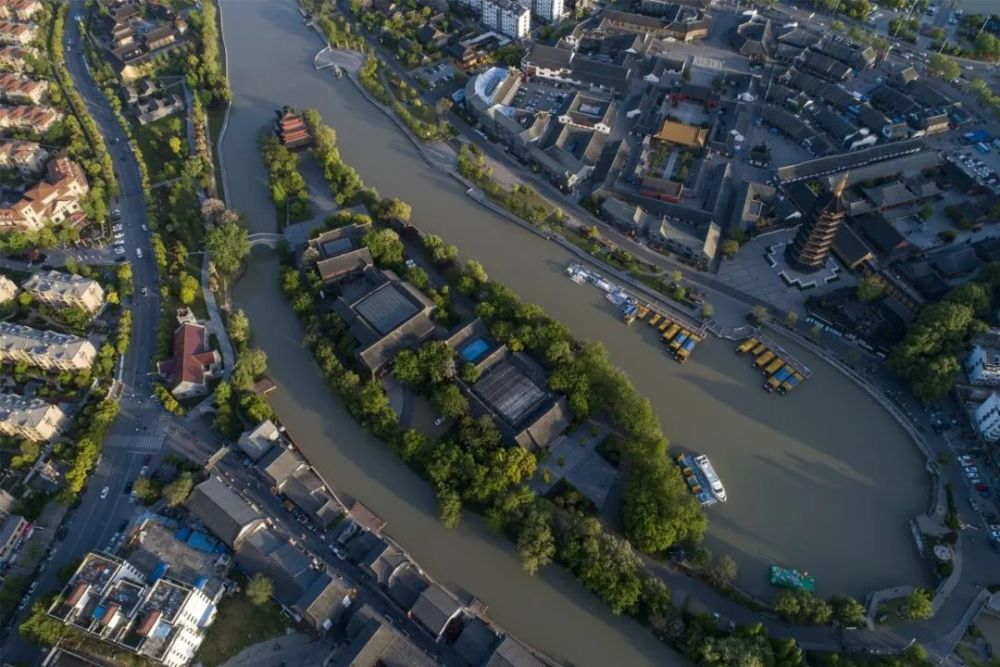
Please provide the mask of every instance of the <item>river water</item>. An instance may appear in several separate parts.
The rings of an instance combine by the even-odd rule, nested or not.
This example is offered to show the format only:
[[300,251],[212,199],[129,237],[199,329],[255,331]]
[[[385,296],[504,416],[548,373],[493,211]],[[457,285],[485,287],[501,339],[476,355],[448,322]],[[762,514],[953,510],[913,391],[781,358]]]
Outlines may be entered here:
[[[603,342],[613,359],[651,401],[674,446],[709,454],[727,487],[730,502],[710,509],[709,547],[732,554],[741,567],[741,585],[754,592],[767,593],[766,565],[775,562],[810,571],[823,595],[843,592],[860,596],[877,587],[924,581],[924,574],[906,522],[926,507],[929,490],[922,458],[902,430],[874,401],[813,355],[797,351],[816,375],[791,395],[781,399],[760,390],[761,376],[724,341],[706,340],[685,366],[668,359],[648,326],[625,327],[596,289],[571,283],[562,272],[569,254],[474,204],[455,181],[429,168],[401,132],[346,81],[313,70],[312,59],[322,42],[305,27],[291,0],[221,0],[234,102],[223,148],[233,206],[244,213],[252,232],[274,231],[275,220],[256,143],[257,134],[281,105],[319,109],[338,134],[342,155],[372,187],[413,204],[413,223],[457,245],[463,257],[480,260],[490,273],[585,337]],[[379,444],[358,429],[325,388],[300,339],[299,327],[275,286],[275,260],[256,256],[234,292],[235,303],[251,316],[257,343],[269,354],[271,373],[280,386],[272,402],[313,463],[340,488],[365,502],[389,522],[389,531],[435,576],[488,602],[495,617],[525,639],[576,664],[639,664],[677,660],[632,622],[616,619],[554,567],[534,579],[521,573],[511,546],[468,517],[456,532],[439,526],[430,488]]]

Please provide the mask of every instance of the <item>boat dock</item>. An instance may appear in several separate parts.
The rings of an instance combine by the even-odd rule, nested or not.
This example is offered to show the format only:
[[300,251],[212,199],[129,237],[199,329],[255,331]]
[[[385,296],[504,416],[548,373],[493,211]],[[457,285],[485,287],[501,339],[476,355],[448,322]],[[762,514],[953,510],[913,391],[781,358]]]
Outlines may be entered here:
[[590,283],[605,293],[607,299],[621,309],[623,319],[627,324],[631,324],[638,319],[646,321],[661,332],[661,338],[668,354],[681,363],[685,362],[690,356],[699,342],[703,340],[706,334],[706,324],[696,324],[674,313],[667,314],[666,309],[660,308],[651,303],[641,301],[631,292],[611,282],[600,274],[576,263],[572,263],[567,267],[566,271],[572,281],[578,284]]
[[684,454],[680,454],[675,457],[675,461],[680,468],[688,487],[703,506],[711,506],[718,502],[717,498],[712,494],[710,484],[704,473],[695,463],[691,456]]
[[812,375],[812,371],[774,341],[758,332],[740,342],[736,349],[736,353],[753,357],[752,368],[760,370],[766,379],[762,386],[766,391],[785,395]]

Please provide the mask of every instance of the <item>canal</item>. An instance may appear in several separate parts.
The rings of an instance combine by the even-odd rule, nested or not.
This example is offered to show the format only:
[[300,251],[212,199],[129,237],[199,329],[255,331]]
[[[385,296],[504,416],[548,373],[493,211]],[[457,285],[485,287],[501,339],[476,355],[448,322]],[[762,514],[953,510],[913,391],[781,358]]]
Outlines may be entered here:
[[[654,407],[673,446],[709,454],[728,488],[729,503],[709,509],[711,549],[732,554],[741,567],[741,584],[753,592],[767,593],[766,565],[775,562],[810,571],[823,595],[841,592],[862,596],[872,588],[923,581],[924,577],[906,522],[926,507],[929,490],[921,456],[898,425],[867,396],[822,361],[801,350],[799,355],[817,373],[790,397],[778,398],[760,390],[761,376],[724,341],[708,340],[683,367],[668,359],[647,326],[624,327],[595,289],[573,284],[561,273],[569,258],[565,252],[472,203],[453,180],[429,168],[399,130],[346,81],[312,69],[313,54],[323,45],[304,25],[291,0],[221,0],[234,102],[223,148],[233,206],[244,213],[252,231],[274,231],[275,220],[256,143],[257,133],[281,105],[318,109],[337,131],[342,155],[372,187],[413,204],[413,223],[458,245],[463,257],[481,260],[489,273],[572,328],[579,336],[601,341]],[[532,579],[521,574],[510,546],[486,531],[481,522],[467,519],[458,531],[446,531],[437,524],[431,489],[355,426],[325,388],[300,340],[299,328],[275,286],[275,261],[256,256],[233,294],[237,305],[250,314],[258,344],[269,354],[272,375],[283,389],[275,394],[274,405],[314,463],[342,489],[370,505],[389,522],[389,530],[432,574],[489,602],[497,618],[526,639],[577,664],[663,662],[662,649],[646,641],[633,623],[614,619],[558,571]]]

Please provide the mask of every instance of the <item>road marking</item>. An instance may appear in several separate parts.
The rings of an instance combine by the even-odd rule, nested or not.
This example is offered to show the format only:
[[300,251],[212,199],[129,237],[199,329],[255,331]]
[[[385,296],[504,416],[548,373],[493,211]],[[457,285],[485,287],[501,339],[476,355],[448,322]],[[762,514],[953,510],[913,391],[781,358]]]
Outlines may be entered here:
[[162,448],[165,438],[164,433],[154,433],[135,436],[129,435],[110,435],[105,440],[105,446],[117,449],[126,449],[138,451],[158,451]]

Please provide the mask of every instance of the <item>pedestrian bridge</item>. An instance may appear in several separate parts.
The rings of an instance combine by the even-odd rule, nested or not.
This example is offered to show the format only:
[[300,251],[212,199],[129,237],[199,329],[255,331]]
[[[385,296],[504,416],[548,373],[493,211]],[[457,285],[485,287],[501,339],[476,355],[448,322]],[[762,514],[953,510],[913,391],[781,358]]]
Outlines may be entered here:
[[281,243],[286,240],[283,234],[261,232],[249,235],[250,247],[263,246],[273,249],[277,249]]

